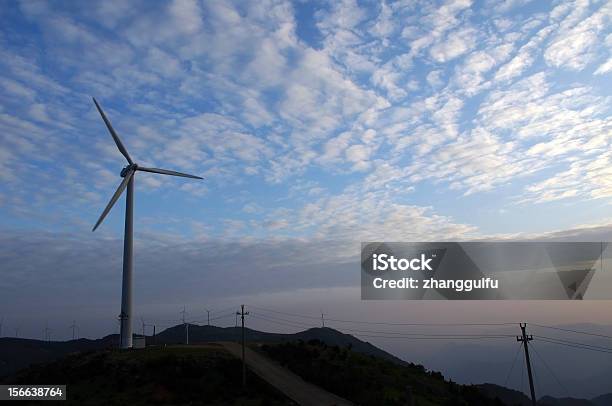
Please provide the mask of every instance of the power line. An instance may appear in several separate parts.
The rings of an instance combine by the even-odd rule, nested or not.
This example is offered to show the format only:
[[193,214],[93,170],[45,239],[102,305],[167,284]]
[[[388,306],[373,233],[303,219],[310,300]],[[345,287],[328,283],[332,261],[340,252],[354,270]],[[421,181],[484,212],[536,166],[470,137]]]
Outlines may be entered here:
[[306,326],[307,327],[313,327],[311,326],[307,326],[303,324],[300,324],[288,322],[280,322],[263,316],[259,316],[255,314],[251,313],[251,317],[258,319],[264,320],[272,323],[293,327],[302,328]]
[[512,364],[508,373],[506,379],[504,383],[504,386],[507,386],[509,379],[516,363],[516,361],[520,352],[521,348],[521,344],[519,343],[513,359]]
[[612,336],[603,334],[587,332],[578,330],[563,328],[551,326],[536,324],[529,324],[537,327],[550,329],[567,332],[586,335],[612,339]]
[[592,347],[596,349],[607,351],[612,351],[612,348],[589,344],[572,341],[561,339],[551,337],[541,336],[536,336],[540,339],[545,339],[554,341],[558,341],[564,343],[583,346],[590,347]]
[[[370,330],[363,330],[347,328],[342,327],[340,330],[359,333],[365,333],[384,334],[408,337],[418,336],[427,337],[456,337],[479,338],[485,337],[486,338],[503,338],[514,337],[514,335],[506,334],[449,334],[427,333],[410,333],[390,331]],[[289,323],[303,326],[312,327],[312,326],[303,323],[267,315],[266,316],[267,318],[280,321],[285,323]]]
[[233,312],[225,315],[222,315],[210,318],[206,317],[202,319],[187,319],[185,320],[189,323],[195,323],[204,322],[209,323],[209,322],[229,316],[233,315],[234,314]]
[[[465,326],[506,326],[515,325],[519,324],[515,322],[499,323],[404,323],[384,322],[349,320],[343,319],[325,318],[326,321],[361,324],[385,325],[398,326],[430,326],[434,327],[438,326],[442,327]],[[321,320],[321,316],[311,316],[274,310],[251,305],[250,307],[258,310],[298,317],[316,320]]]
[[[532,369],[534,384],[534,388],[536,389],[537,393],[541,393],[542,389],[541,383],[539,380],[539,373],[537,370],[537,365],[535,361],[536,360],[532,360]],[[528,343],[530,349],[533,349],[533,347]]]
[[554,372],[552,368],[547,364],[545,360],[539,353],[533,344],[534,343],[530,343],[531,347],[538,358],[541,360],[545,367],[549,372],[568,397],[570,396],[569,391],[568,393],[566,386],[562,385],[560,381]]
[[[409,340],[429,340],[433,339],[454,340],[461,340],[498,339],[505,339],[509,336],[475,335],[431,335],[414,333],[414,336],[410,333],[385,332],[381,332],[362,330],[355,330],[343,329],[346,331],[362,331],[352,334],[357,337],[376,338],[399,338]],[[251,314],[253,318],[264,320],[273,323],[292,327],[303,328],[305,325],[286,321],[280,321],[259,315]]]
[[395,336],[375,335],[363,334],[359,333],[355,333],[354,336],[358,337],[375,338],[400,338],[406,340],[433,340],[437,339],[442,340],[474,340],[497,339],[507,339],[507,337],[476,336],[465,337],[459,336],[458,337],[452,336],[424,336],[420,337],[416,336]]
[[523,363],[520,364],[522,365],[521,372],[521,385],[520,383],[521,392],[525,393],[524,388],[524,382],[525,368],[525,364]]
[[[146,318],[149,320],[159,325],[169,325],[172,323],[183,323],[183,318]],[[206,318],[207,314],[205,313],[197,313],[190,318],[186,318],[186,322],[198,321],[202,321]],[[215,309],[210,310],[210,313],[224,313],[229,311],[233,313],[235,310],[235,306],[217,310],[213,310]],[[215,318],[211,317],[211,321]]]
[[612,351],[608,351],[600,350],[588,347],[586,347],[579,345],[566,344],[561,342],[555,341],[550,340],[539,337],[539,340],[542,342],[550,343],[564,346],[574,348],[588,350],[603,353],[612,354]]
[[[206,320],[209,318],[210,314],[232,312],[232,314],[236,311],[236,307],[232,305],[232,307],[225,308],[218,310],[213,309],[209,309],[204,313],[199,313],[193,316],[192,319],[200,321]],[[214,318],[210,318],[211,321]]]
[[217,316],[210,319],[210,321],[212,321],[222,319],[233,316],[234,314],[232,313],[227,314],[222,316]]

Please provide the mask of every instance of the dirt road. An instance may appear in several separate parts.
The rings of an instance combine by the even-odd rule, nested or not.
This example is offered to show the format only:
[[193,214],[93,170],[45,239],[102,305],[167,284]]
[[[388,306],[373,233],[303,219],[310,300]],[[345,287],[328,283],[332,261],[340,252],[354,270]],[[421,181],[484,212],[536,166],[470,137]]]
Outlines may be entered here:
[[[246,347],[246,364],[253,372],[269,383],[301,406],[347,406],[354,404],[329,392],[319,387],[309,383],[290,371],[264,356]],[[221,342],[220,344],[231,354],[241,359],[242,355],[241,345],[233,342]]]

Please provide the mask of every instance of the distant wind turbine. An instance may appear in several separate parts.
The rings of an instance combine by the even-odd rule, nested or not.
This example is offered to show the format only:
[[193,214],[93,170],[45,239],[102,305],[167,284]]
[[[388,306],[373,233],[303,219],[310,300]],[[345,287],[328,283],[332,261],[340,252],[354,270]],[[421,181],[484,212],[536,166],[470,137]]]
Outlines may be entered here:
[[73,320],[73,323],[68,327],[72,329],[72,340],[75,340],[76,338],[76,333],[78,326],[77,328],[76,322],[77,321]]
[[120,320],[120,348],[132,348],[132,292],[133,270],[133,210],[134,188],[134,178],[136,171],[141,171],[160,174],[198,179],[204,179],[200,177],[179,172],[163,169],[143,167],[134,163],[113,127],[95,98],[93,98],[94,103],[120,152],[126,159],[128,163],[121,171],[120,175],[123,179],[119,186],[100,216],[92,231],[95,231],[102,222],[127,186],[124,240],[123,263],[122,290],[122,298]]

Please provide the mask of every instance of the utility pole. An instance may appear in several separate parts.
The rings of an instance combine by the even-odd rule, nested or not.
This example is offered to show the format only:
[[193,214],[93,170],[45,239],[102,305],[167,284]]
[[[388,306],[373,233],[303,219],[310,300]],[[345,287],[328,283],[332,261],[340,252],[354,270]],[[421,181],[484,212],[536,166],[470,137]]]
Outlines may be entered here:
[[154,323],[153,326],[153,345],[155,345],[156,328],[155,324]]
[[527,323],[520,323],[520,326],[522,334],[519,338],[519,336],[516,337],[518,341],[523,343],[524,350],[530,388],[532,404],[533,406],[537,406],[537,402],[535,392],[533,379],[531,366],[528,345],[529,341],[533,340],[533,335],[526,335],[526,329]]
[[206,309],[207,315],[207,326],[210,326],[210,310],[208,309]]
[[187,323],[186,322],[185,316],[186,314],[186,310],[185,305],[182,312],[182,320],[185,327],[186,337],[186,345],[190,344],[189,343],[189,327]]
[[323,329],[325,327],[325,323],[324,316],[325,315],[322,311],[321,316],[321,321]]
[[73,323],[68,327],[72,329],[72,339],[75,340],[76,338],[76,330],[77,326],[76,325],[76,321],[73,320]]
[[241,311],[236,313],[236,316],[241,315],[242,345],[242,385],[244,390],[246,387],[246,373],[245,352],[245,329],[244,322],[245,318],[244,316],[249,314],[249,312],[245,312],[244,308],[245,306],[243,303],[241,306]]
[[142,332],[142,336],[145,337],[145,322],[143,318],[141,316]]

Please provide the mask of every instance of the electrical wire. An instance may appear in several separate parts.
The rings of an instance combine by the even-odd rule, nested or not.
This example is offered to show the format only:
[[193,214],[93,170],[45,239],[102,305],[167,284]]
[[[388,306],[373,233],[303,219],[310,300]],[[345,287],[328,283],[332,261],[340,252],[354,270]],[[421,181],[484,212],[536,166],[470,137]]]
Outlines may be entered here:
[[[186,322],[191,323],[197,323],[204,322],[208,322],[208,317],[206,316],[207,317],[196,319],[190,319],[186,320]],[[212,321],[235,315],[234,314],[233,312],[227,314],[214,317],[212,317],[211,316],[210,321]]]
[[300,328],[309,327],[307,328],[312,328],[313,326],[297,322],[288,322],[278,321],[270,318],[255,314],[251,312],[249,315],[250,316],[256,319],[259,319],[274,323],[281,325],[283,325]]
[[522,367],[521,372],[521,390],[524,394],[525,393],[524,386],[525,371],[526,367],[525,364],[521,363]]
[[537,357],[541,360],[545,367],[552,376],[557,383],[562,389],[568,398],[570,395],[566,388],[560,381],[556,375],[553,370],[547,363],[543,357],[542,357],[533,344],[534,343],[529,343],[530,348],[532,348]]
[[588,347],[593,347],[591,348],[607,351],[612,351],[612,347],[606,347],[595,345],[583,343],[572,341],[561,339],[551,337],[541,336],[533,336],[538,338],[543,339],[565,343],[574,345],[578,345]]
[[545,339],[540,338],[540,340],[538,341],[549,343],[560,345],[573,348],[588,350],[603,353],[612,354],[612,351],[608,351],[600,350],[588,347],[586,347],[579,345],[566,344],[561,342],[553,341]]
[[447,340],[451,341],[458,340],[469,340],[502,339],[506,339],[506,337],[482,336],[471,336],[469,337],[461,336],[456,337],[454,336],[398,336],[372,335],[368,334],[354,333],[356,334],[352,334],[357,337],[376,338],[388,338],[395,339],[400,338],[406,340]]
[[[357,333],[363,333],[367,334],[371,333],[376,334],[395,335],[403,337],[449,337],[458,338],[456,337],[465,338],[505,338],[514,337],[514,335],[498,334],[493,335],[481,334],[451,334],[417,333],[410,333],[390,331],[368,330],[361,330],[341,327],[341,330]],[[267,315],[265,317],[275,320],[282,321],[280,322],[299,324],[305,326],[312,327],[300,322],[296,322],[289,320]]]
[[[442,327],[465,326],[501,326],[518,325],[519,323],[512,322],[502,323],[404,323],[382,322],[351,320],[342,319],[325,318],[325,321],[329,321],[346,323],[363,324],[383,325],[400,326],[430,326],[434,327],[438,326]],[[251,305],[250,307],[263,311],[310,319],[321,320],[320,316],[317,317],[274,310]]]
[[578,330],[563,328],[551,326],[543,325],[532,323],[530,323],[530,326],[534,326],[542,328],[551,329],[559,331],[569,332],[573,333],[586,335],[612,339],[612,336],[603,334],[587,332]]
[[531,362],[532,366],[532,373],[533,379],[534,391],[536,394],[539,393],[541,388],[539,380],[539,375],[537,372],[536,364],[535,362]]
[[522,346],[522,343],[519,343],[517,349],[517,350],[514,356],[511,367],[508,373],[504,383],[504,387],[505,385],[506,387],[508,382],[517,360]]
[[[359,337],[376,338],[391,338],[414,339],[442,339],[449,340],[478,339],[505,339],[509,336],[481,335],[453,335],[431,334],[432,335],[417,333],[404,333],[379,331],[361,330],[350,330],[353,331],[358,331],[352,335]],[[306,325],[302,323],[294,323],[286,320],[280,321],[277,319],[269,318],[269,316],[264,316],[253,314],[251,314],[252,317],[281,325],[302,328]]]

